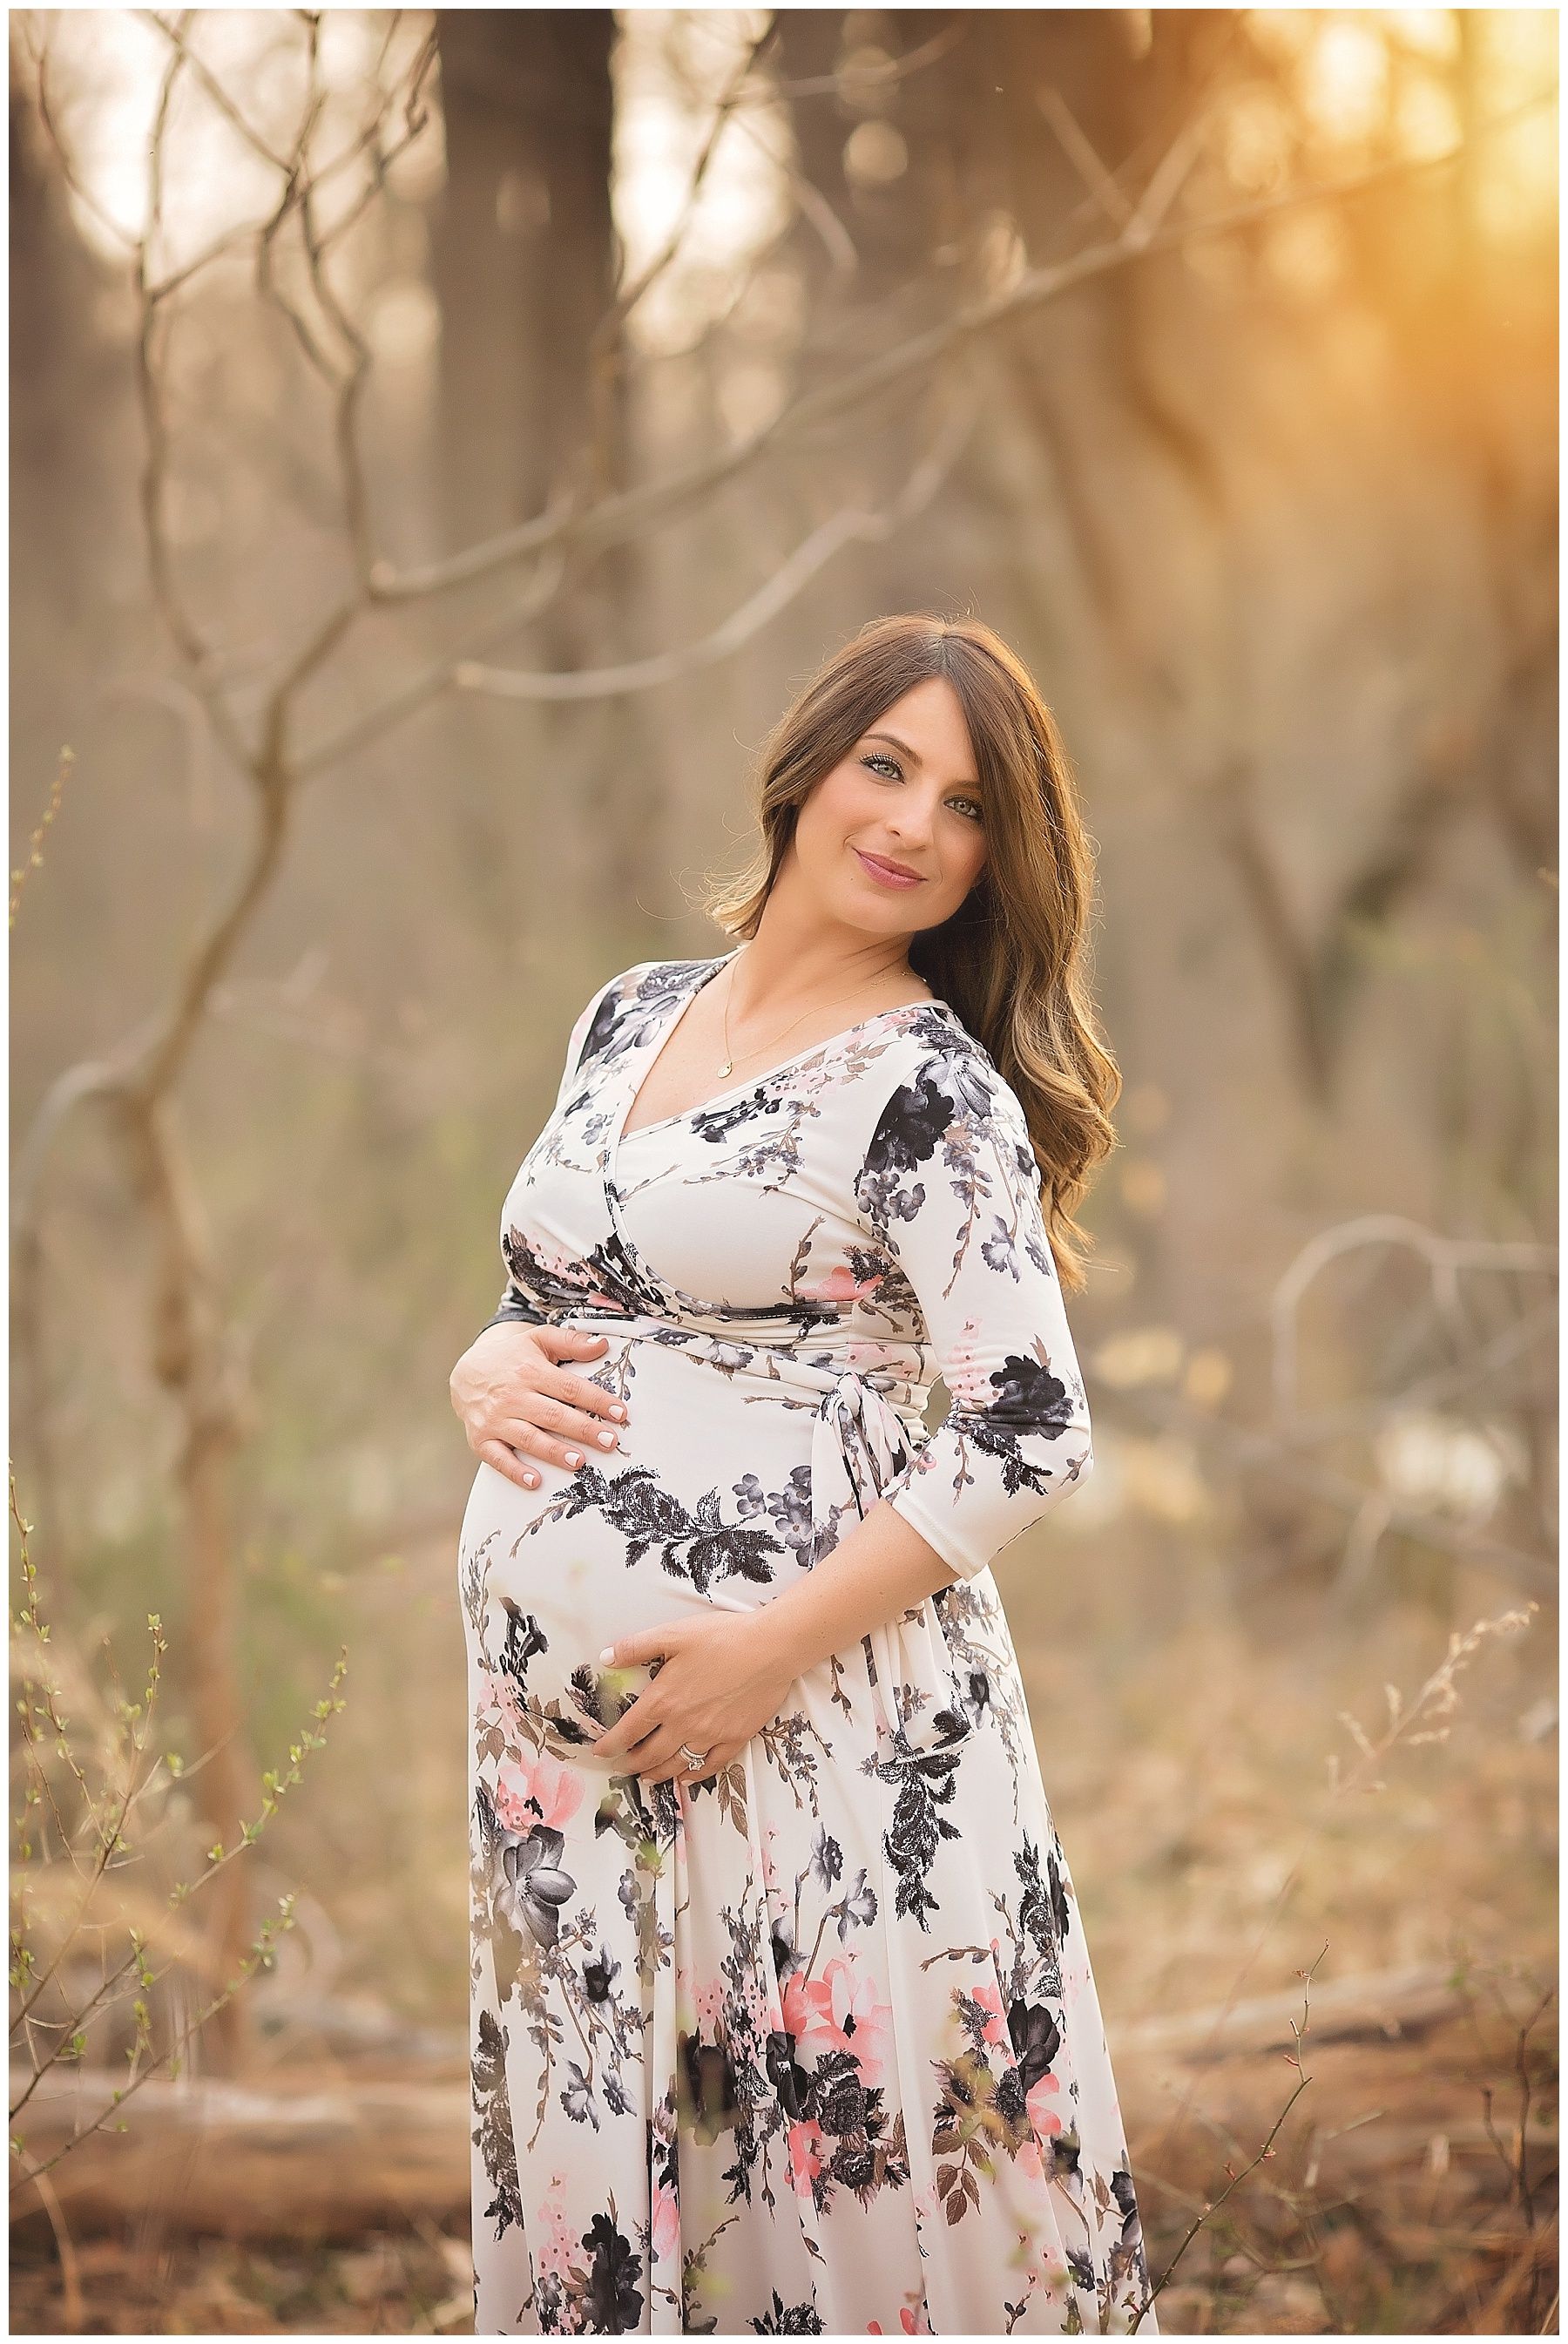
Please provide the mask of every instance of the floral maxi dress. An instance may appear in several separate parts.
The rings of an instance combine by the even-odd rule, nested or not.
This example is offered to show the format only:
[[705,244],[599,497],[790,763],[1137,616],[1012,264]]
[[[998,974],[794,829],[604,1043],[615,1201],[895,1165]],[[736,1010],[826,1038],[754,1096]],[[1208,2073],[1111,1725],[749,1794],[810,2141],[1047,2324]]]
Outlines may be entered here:
[[[1020,1103],[947,1002],[890,1008],[702,1106],[625,1134],[632,1103],[667,1035],[723,958],[638,965],[602,986],[577,1021],[556,1107],[507,1194],[500,1231],[508,1279],[497,1318],[592,1327],[608,1346],[582,1369],[626,1403],[618,1444],[525,1490],[481,1462],[461,1525],[458,1576],[469,1666],[473,2213],[477,2333],[1126,2333],[1147,2296],[1147,2271],[1124,2131],[1071,1879],[1047,1803],[991,1559],[1085,1477],[1091,1432]],[[647,1787],[593,1747],[648,1674],[600,1666],[608,1642],[701,1607],[751,1609],[820,1564],[881,1497],[920,1531],[955,1574],[934,1596],[798,1679],[780,1712],[721,1775]],[[932,1432],[923,1405],[939,1373],[951,1405]]]

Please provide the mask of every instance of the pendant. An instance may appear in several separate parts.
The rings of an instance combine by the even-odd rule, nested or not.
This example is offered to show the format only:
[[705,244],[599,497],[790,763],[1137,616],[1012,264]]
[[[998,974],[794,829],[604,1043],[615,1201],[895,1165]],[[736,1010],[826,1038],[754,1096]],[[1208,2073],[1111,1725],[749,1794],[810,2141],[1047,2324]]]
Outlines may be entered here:
[[720,1076],[727,1076],[732,1073],[733,1061],[728,1061],[718,1067],[718,1071]]

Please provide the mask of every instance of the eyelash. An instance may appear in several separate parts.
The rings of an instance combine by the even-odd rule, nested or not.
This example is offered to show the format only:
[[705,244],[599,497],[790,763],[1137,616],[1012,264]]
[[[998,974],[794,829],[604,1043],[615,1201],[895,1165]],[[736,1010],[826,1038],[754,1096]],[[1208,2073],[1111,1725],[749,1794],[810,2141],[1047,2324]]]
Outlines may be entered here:
[[[861,761],[869,769],[879,763],[891,766],[898,778],[902,779],[902,771],[896,760],[890,753],[873,752],[867,754]],[[979,801],[965,796],[959,802],[974,809],[974,818],[978,821],[983,819],[983,813]]]

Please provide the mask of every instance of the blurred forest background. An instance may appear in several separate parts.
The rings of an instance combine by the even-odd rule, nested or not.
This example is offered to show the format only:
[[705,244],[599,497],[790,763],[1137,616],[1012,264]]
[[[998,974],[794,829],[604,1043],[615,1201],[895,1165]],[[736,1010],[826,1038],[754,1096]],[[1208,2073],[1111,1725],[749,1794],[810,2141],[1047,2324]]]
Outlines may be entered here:
[[[1030,663],[1067,735],[1099,845],[1098,990],[1124,1085],[1120,1139],[1084,1216],[1098,1243],[1074,1324],[1097,1423],[1097,1474],[1000,1574],[1128,2118],[1166,2332],[1549,2329],[1555,2327],[1556,12],[1412,10],[21,11],[12,13],[13,2131],[16,2330],[458,2332],[468,2322],[464,1658],[457,1525],[474,1461],[447,1405],[453,1359],[489,1316],[500,1198],[548,1109],[571,1017],[611,971],[722,948],[692,883],[748,852],[750,753],[797,684],[868,616],[974,612]],[[271,1915],[273,1955],[224,1997]]]

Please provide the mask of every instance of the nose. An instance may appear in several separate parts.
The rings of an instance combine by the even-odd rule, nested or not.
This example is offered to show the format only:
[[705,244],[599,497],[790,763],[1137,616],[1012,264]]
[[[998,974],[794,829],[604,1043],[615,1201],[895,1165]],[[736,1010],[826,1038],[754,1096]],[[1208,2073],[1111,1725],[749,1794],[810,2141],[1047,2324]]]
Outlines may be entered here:
[[900,797],[898,810],[889,809],[887,826],[890,837],[914,848],[930,844],[932,836],[935,800],[928,804],[917,790],[906,790]]
[[907,817],[901,821],[890,820],[887,825],[889,850],[896,858],[923,869],[934,852],[930,823]]

